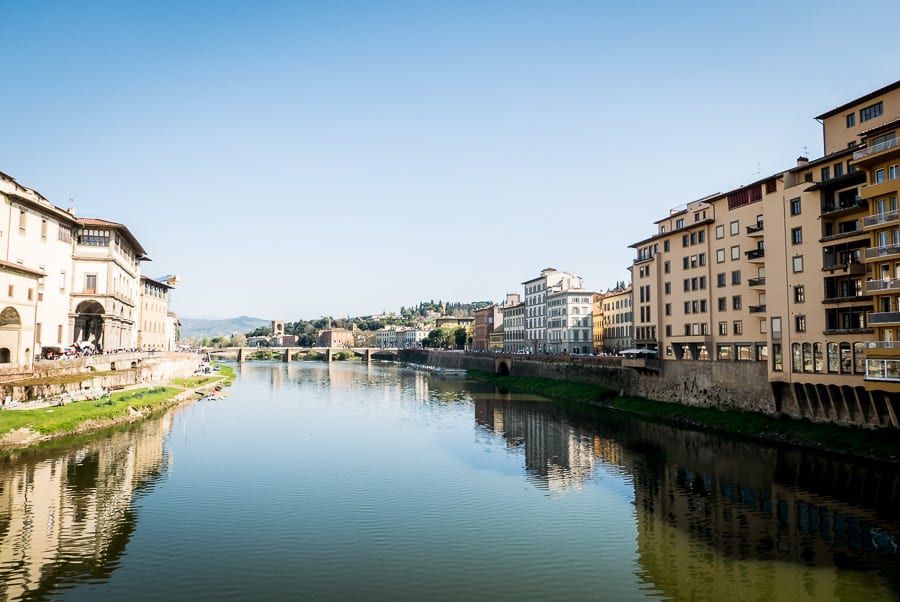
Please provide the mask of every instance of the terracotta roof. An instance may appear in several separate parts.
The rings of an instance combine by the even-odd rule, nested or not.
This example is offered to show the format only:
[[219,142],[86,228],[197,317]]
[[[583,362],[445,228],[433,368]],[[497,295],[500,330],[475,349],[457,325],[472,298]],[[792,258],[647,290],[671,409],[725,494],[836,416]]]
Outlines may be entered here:
[[27,274],[42,277],[46,275],[44,272],[23,266],[23,265],[6,261],[0,260],[0,268],[13,270],[23,272]]

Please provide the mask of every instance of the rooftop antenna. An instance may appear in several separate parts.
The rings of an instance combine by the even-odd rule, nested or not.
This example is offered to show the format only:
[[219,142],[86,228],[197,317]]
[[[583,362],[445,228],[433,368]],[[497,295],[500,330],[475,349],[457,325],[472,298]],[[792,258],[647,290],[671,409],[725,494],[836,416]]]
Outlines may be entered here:
[[805,144],[803,147],[803,156],[808,158],[809,156],[808,152],[808,148]]
[[756,170],[753,175],[753,179],[758,179],[760,175],[761,171],[761,166],[759,162],[757,162],[756,165]]

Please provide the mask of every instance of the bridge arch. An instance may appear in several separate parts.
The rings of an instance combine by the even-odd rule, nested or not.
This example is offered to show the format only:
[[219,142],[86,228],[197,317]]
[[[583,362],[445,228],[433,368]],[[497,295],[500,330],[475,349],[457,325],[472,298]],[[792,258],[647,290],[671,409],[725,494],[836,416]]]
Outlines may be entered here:
[[506,360],[499,360],[495,367],[495,374],[498,376],[510,376],[510,367]]

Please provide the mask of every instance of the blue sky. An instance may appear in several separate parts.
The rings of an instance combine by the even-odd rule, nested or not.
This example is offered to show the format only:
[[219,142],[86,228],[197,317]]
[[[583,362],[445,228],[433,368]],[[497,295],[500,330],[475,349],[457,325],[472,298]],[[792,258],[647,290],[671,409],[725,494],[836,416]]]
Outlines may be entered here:
[[821,127],[812,117],[900,78],[896,45],[877,41],[895,37],[896,4],[877,0],[860,7],[834,2],[677,3],[659,2],[612,3],[579,1],[333,2],[71,2],[6,2],[0,27],[4,89],[0,170],[82,217],[96,217],[126,223],[153,259],[142,268],[152,277],[175,272],[181,277],[172,308],[184,317],[248,315],[285,320],[372,314],[429,299],[499,301],[546,266],[580,274],[588,288],[602,291],[627,278],[633,251],[627,246],[654,233],[652,223],[677,206],[787,168],[802,154],[821,156]]

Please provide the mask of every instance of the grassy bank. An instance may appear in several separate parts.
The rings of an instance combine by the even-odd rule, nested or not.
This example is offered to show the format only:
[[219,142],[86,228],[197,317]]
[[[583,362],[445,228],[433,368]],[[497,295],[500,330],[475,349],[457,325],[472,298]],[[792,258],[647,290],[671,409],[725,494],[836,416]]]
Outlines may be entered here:
[[172,380],[169,386],[123,390],[104,396],[100,399],[72,402],[62,406],[48,406],[25,410],[9,410],[0,412],[0,451],[18,449],[74,436],[83,436],[94,431],[130,423],[168,407],[183,399],[186,390],[211,389],[216,385],[229,386],[235,377],[234,368],[219,364],[219,370],[214,373]]
[[74,402],[63,406],[44,407],[27,410],[11,410],[0,412],[0,436],[21,429],[28,429],[43,435],[74,432],[83,424],[91,421],[106,422],[129,416],[137,409],[153,410],[165,406],[183,390],[172,387],[157,387],[150,389],[139,389],[117,392],[98,400]]
[[783,443],[851,456],[890,462],[900,462],[900,436],[895,430],[883,429],[876,430],[819,423],[785,417],[774,417],[756,413],[695,407],[655,401],[636,397],[617,397],[615,392],[605,387],[547,379],[526,377],[497,377],[487,373],[471,371],[471,377],[490,380],[505,388],[542,395],[555,400],[596,403],[650,420],[698,429],[735,435],[762,441]]

